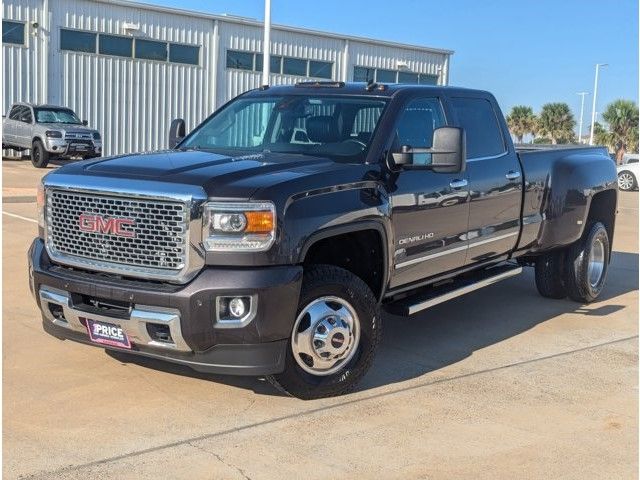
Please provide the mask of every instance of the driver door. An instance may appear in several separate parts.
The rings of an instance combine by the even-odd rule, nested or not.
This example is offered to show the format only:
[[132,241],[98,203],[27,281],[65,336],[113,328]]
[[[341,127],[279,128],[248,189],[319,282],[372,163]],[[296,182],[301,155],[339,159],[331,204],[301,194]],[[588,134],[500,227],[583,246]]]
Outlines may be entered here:
[[[392,175],[390,188],[392,208],[392,220],[395,238],[394,272],[390,282],[391,288],[425,279],[464,266],[467,247],[467,232],[469,217],[469,193],[466,173],[437,173],[431,170],[404,169]],[[446,125],[445,116],[439,98],[419,98],[409,101],[399,115],[395,131],[393,151],[405,145],[415,148],[428,148],[432,146],[433,130]],[[431,154],[415,154],[414,163],[430,164]]]

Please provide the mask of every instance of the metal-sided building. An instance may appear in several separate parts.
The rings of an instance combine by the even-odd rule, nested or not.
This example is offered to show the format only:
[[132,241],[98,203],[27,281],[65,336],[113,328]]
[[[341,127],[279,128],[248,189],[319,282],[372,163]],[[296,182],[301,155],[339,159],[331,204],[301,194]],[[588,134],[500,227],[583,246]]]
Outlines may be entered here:
[[[5,115],[12,102],[20,101],[57,104],[73,108],[79,116],[101,131],[106,155],[163,148],[167,146],[167,131],[172,118],[185,118],[189,130],[229,99],[261,84],[263,29],[260,21],[238,17],[199,13],[119,0],[3,0],[3,86],[2,110]],[[309,79],[417,83],[447,85],[451,51],[315,31],[273,24],[271,34],[270,62],[270,84],[293,83]]]

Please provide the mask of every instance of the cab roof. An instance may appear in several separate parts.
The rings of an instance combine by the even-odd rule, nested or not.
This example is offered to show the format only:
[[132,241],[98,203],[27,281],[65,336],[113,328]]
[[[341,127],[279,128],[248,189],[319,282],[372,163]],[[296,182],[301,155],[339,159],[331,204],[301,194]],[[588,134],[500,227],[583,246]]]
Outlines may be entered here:
[[400,84],[396,84],[353,82],[325,81],[307,81],[298,83],[291,85],[263,86],[246,93],[253,95],[302,95],[312,93],[316,93],[320,95],[344,95],[355,96],[353,95],[384,97],[392,97],[397,93],[403,91],[427,91],[436,94],[443,92],[450,94],[469,92],[486,93],[479,90],[475,90],[457,87],[428,85]]

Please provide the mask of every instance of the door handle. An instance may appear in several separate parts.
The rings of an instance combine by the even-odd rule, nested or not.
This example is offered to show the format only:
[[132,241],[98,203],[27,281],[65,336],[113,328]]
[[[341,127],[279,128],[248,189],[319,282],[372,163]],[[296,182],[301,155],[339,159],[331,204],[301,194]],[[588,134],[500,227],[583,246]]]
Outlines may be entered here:
[[510,171],[505,175],[506,179],[511,181],[519,179],[521,175],[521,173],[516,171]]
[[449,185],[453,189],[460,189],[467,186],[469,182],[465,179],[461,179],[459,180],[455,180],[451,181]]

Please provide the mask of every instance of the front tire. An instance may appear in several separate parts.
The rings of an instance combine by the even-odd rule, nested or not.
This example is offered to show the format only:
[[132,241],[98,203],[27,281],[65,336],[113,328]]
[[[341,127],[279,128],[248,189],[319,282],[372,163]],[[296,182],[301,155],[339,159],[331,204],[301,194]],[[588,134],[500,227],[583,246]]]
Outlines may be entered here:
[[34,140],[31,155],[31,161],[33,166],[37,168],[45,168],[48,164],[50,159],[50,155],[48,151],[44,147],[44,146],[40,140]]
[[618,175],[618,186],[620,190],[625,191],[629,191],[634,190],[638,187],[636,177],[632,172],[628,171],[621,171]]
[[314,265],[305,270],[296,319],[287,350],[284,371],[279,374],[266,377],[274,386],[285,393],[305,400],[322,398],[340,395],[352,390],[370,367],[381,338],[381,321],[379,305],[369,287],[358,277],[343,268],[327,265]]
[[568,295],[572,300],[582,303],[590,303],[600,295],[605,283],[610,257],[610,245],[607,230],[601,222],[595,222],[585,230],[582,238],[568,249],[565,261],[565,283]]

